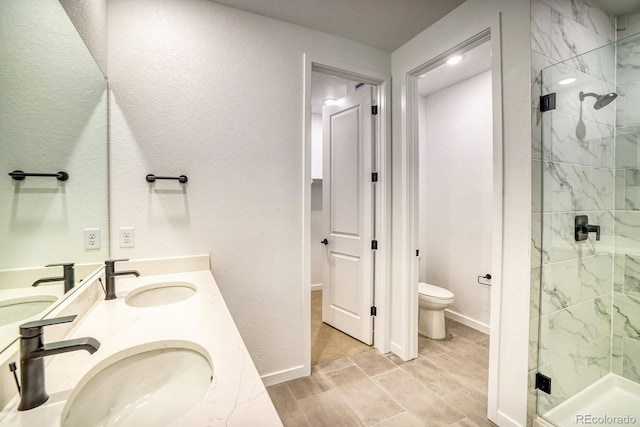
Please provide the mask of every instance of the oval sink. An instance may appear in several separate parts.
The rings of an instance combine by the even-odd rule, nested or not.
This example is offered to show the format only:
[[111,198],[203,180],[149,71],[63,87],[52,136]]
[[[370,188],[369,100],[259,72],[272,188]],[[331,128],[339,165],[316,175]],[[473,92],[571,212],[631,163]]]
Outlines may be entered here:
[[125,298],[125,303],[130,306],[139,307],[152,307],[176,303],[189,298],[195,294],[197,289],[193,284],[186,282],[175,281],[171,282],[156,283],[151,285],[144,286],[133,291]]
[[27,319],[40,313],[47,309],[53,302],[57,300],[56,296],[46,295],[36,295],[38,296],[33,296],[14,298],[8,300],[0,301],[0,326],[2,326],[21,321]]
[[108,426],[133,427],[148,426],[165,426],[183,416],[187,411],[200,402],[210,386],[213,370],[205,351],[187,343],[173,343],[168,347],[149,349],[148,345],[121,352],[104,361],[86,375],[73,391],[62,412],[62,427]]

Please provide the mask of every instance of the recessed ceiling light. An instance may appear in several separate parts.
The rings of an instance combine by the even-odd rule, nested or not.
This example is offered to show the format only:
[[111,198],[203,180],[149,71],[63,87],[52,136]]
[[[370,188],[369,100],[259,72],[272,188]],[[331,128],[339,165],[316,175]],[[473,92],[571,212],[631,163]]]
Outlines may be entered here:
[[558,82],[558,84],[563,85],[567,85],[572,83],[576,81],[576,78],[567,78]]
[[462,60],[463,56],[461,55],[456,55],[447,60],[447,64],[453,65],[457,64]]
[[324,100],[324,105],[329,105],[329,106],[333,105],[337,105],[339,101],[334,99],[328,98]]

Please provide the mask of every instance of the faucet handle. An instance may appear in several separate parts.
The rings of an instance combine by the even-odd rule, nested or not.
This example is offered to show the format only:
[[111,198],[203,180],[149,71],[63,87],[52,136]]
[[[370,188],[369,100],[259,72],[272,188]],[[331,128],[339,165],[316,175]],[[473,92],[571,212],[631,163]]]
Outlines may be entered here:
[[74,263],[53,263],[55,264],[49,264],[44,266],[47,267],[52,267],[61,266],[67,268],[74,267]]
[[44,326],[73,322],[78,315],[71,315],[62,317],[45,319],[34,321],[28,322],[20,325],[20,334],[21,338],[32,338],[42,334]]
[[116,263],[117,262],[122,262],[129,261],[129,258],[125,258],[127,259],[119,259],[105,260],[105,265],[112,265]]

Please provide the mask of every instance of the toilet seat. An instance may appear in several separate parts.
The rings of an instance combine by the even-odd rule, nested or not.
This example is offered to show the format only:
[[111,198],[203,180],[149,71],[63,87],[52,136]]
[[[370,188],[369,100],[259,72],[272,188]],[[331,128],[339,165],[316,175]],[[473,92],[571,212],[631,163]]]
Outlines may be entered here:
[[448,300],[454,298],[454,294],[448,290],[438,286],[422,282],[419,282],[418,290],[421,295],[432,298],[440,300]]

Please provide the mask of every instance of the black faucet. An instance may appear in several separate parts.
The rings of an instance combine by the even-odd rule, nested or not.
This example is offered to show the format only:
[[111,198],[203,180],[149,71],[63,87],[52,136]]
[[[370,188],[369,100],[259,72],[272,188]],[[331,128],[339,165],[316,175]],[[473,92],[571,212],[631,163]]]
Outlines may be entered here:
[[109,260],[105,261],[105,273],[106,287],[105,291],[106,295],[105,300],[111,300],[116,298],[115,287],[115,277],[119,276],[132,275],[137,277],[141,274],[135,270],[129,270],[125,271],[115,272],[115,263],[118,262],[128,261],[128,259],[119,259],[117,260]]
[[46,402],[49,397],[46,391],[44,368],[44,357],[57,354],[80,350],[85,350],[92,354],[99,349],[100,344],[96,339],[89,337],[66,340],[47,344],[43,343],[43,326],[72,322],[77,315],[63,317],[29,322],[20,326],[20,359],[21,397],[18,409],[20,411],[28,410],[39,406]]
[[53,277],[43,278],[35,281],[31,286],[37,286],[42,283],[64,281],[64,293],[66,293],[73,288],[75,284],[75,280],[74,263],[62,263],[58,264],[49,264],[44,267],[48,267],[63,266],[63,277]]

